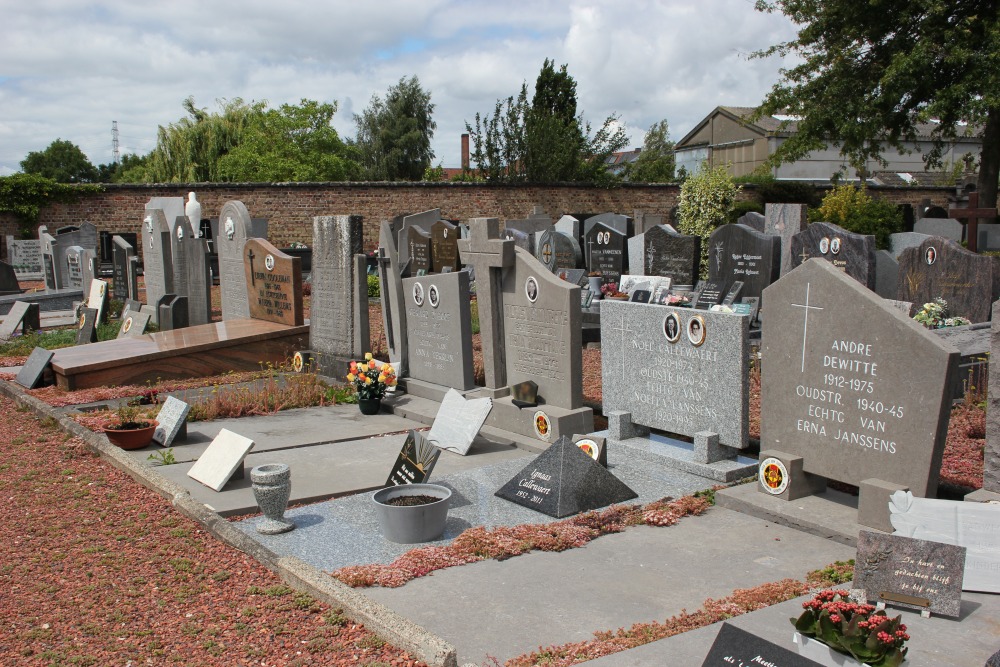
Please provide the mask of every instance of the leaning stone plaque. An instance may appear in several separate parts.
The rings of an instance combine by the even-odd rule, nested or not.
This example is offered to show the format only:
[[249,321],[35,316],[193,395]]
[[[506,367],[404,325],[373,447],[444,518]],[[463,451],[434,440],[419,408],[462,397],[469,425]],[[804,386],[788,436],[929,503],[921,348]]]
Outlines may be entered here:
[[150,314],[147,312],[136,312],[128,311],[126,314],[118,333],[117,338],[135,337],[144,335],[148,326],[150,319]]
[[20,326],[23,335],[31,331],[37,331],[40,327],[40,304],[16,301],[0,325],[0,342],[7,341]]
[[233,476],[243,465],[244,459],[253,448],[255,444],[252,440],[223,428],[209,446],[189,470],[187,475],[215,491],[220,491]]
[[171,396],[167,398],[156,417],[158,424],[152,439],[163,447],[170,447],[176,438],[186,439],[186,420],[191,408],[190,404]]
[[98,342],[97,329],[97,324],[98,310],[91,308],[82,308],[78,323],[78,328],[76,336],[76,344],[80,345]]
[[256,238],[248,238],[244,245],[246,291],[248,299],[251,318],[269,321],[292,326],[301,326],[304,322],[301,259],[285,254],[264,239]]
[[858,537],[853,586],[864,591],[870,604],[880,603],[955,618],[960,617],[961,591],[966,551],[965,547],[862,530]]
[[766,315],[762,335],[761,450],[778,450],[803,458],[803,471],[854,485],[873,478],[907,487],[917,496],[933,495],[937,487],[951,405],[950,390],[960,351],[884,302],[875,294],[828,262],[817,259],[806,262],[765,290]]
[[583,512],[636,498],[637,494],[563,435],[559,440],[541,454],[496,492],[496,496],[555,518],[562,518]]
[[17,375],[15,381],[22,386],[29,389],[36,388],[42,384],[45,370],[54,355],[54,352],[40,347],[36,347],[29,356],[24,365]]
[[445,395],[427,438],[432,443],[438,447],[463,455],[467,453],[472,443],[492,409],[492,399],[487,397],[468,400],[452,387]]
[[702,663],[702,667],[746,667],[771,665],[777,667],[822,667],[815,662],[792,651],[728,623],[723,622],[707,656]]
[[41,243],[38,239],[22,240],[17,240],[9,234],[6,238],[8,253],[8,261],[13,268],[18,280],[43,280],[42,256]]
[[396,486],[408,484],[424,483],[429,479],[434,466],[438,460],[441,450],[429,442],[422,433],[410,430],[386,481],[385,486]]

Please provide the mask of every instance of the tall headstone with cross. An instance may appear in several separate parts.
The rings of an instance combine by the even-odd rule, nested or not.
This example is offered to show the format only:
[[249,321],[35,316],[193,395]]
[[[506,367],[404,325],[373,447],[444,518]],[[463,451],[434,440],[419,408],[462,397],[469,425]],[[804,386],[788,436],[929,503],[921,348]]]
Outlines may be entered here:
[[811,259],[763,291],[768,313],[762,330],[761,427],[761,490],[790,500],[790,488],[813,492],[826,486],[816,481],[830,479],[862,487],[861,503],[866,503],[866,488],[887,490],[907,488],[918,496],[932,496],[936,492],[951,405],[951,389],[959,358],[959,350],[885,303],[883,299],[824,260]]
[[170,235],[174,290],[176,294],[187,297],[189,327],[211,322],[211,282],[210,256],[207,241],[197,236],[190,220],[183,215],[176,220],[173,231]]
[[[215,247],[219,257],[220,288],[223,320],[250,318],[250,313],[244,272],[243,251],[247,239],[253,237],[252,222],[248,209],[241,201],[228,201],[223,207],[219,217],[219,234],[215,241]],[[183,214],[183,199],[178,197],[181,201],[181,214]]]
[[398,262],[397,236],[390,221],[383,221],[380,226],[380,240],[377,259],[379,276],[383,323],[390,362],[398,365],[398,376],[404,377],[408,370],[408,350],[405,338],[406,330],[405,304]]
[[138,291],[136,265],[128,260],[136,255],[132,244],[119,235],[115,235],[112,239],[113,273],[113,298],[124,302],[126,299],[138,300]]
[[968,207],[964,209],[951,209],[949,212],[954,218],[966,221],[966,235],[968,250],[971,252],[977,252],[978,236],[978,225],[981,220],[986,221],[997,220],[997,208],[979,208],[979,192],[971,192],[968,198]]
[[146,209],[141,232],[143,249],[146,302],[155,306],[165,294],[176,294],[173,282],[173,264],[171,252],[170,229],[163,211],[159,209]]

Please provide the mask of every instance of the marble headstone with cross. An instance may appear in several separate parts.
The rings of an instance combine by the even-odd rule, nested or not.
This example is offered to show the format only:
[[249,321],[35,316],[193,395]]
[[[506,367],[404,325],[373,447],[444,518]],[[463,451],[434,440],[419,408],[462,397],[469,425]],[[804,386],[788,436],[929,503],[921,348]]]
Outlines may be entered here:
[[211,280],[210,257],[207,240],[198,237],[189,220],[184,215],[176,220],[173,231],[170,236],[174,292],[179,295],[187,297],[189,327],[211,322]]
[[[952,383],[960,351],[888,304],[883,299],[826,261],[815,259],[804,263],[764,291],[767,315],[763,322],[761,360],[761,460],[772,466],[759,489],[790,501],[781,480],[786,477],[795,488],[820,488],[819,480],[830,479],[862,487],[860,504],[867,504],[866,487],[890,491],[906,487],[917,496],[933,496],[937,487],[950,412]],[[888,497],[877,500],[884,509]]]
[[274,322],[290,326],[300,326],[304,324],[301,258],[285,254],[264,239],[253,238],[247,240],[244,246],[244,265],[251,318]]

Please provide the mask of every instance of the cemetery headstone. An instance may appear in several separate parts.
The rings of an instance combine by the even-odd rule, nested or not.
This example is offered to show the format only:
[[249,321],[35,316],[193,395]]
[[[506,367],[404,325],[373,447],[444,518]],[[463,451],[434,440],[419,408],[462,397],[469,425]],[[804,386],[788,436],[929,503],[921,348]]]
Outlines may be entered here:
[[[990,364],[988,381],[988,408],[986,414],[986,443],[984,453],[984,465],[983,490],[1000,494],[1000,364]],[[992,358],[1000,358],[1000,301],[993,303],[991,330],[991,342],[990,349]]]
[[211,321],[211,282],[210,256],[207,241],[196,236],[196,231],[187,218],[181,217],[176,222],[170,238],[174,289],[177,295],[187,297],[188,309],[188,321],[191,326],[205,324]]
[[[398,228],[396,232],[398,258],[399,266],[404,267],[412,260],[409,245],[409,230],[413,227],[419,227],[429,237],[432,225],[442,219],[440,209],[433,209],[419,213],[404,216],[398,220]],[[409,273],[403,273],[404,277],[416,275],[416,269],[412,269]],[[428,251],[428,263],[429,261],[429,249]]]
[[87,307],[97,311],[97,322],[100,323],[107,319],[108,291],[108,283],[99,279],[92,279],[88,286],[88,292]]
[[767,313],[762,330],[761,450],[775,449],[803,458],[803,471],[855,485],[872,478],[904,486],[921,496],[935,493],[951,407],[950,387],[959,357],[958,350],[888,305],[881,298],[825,261],[808,261],[764,291]]
[[899,274],[899,263],[888,250],[880,250],[876,252],[875,261],[875,292],[884,298],[891,299],[895,299],[898,292]]
[[581,264],[582,254],[578,242],[573,238],[555,230],[548,230],[540,233],[537,239],[535,256],[551,271],[555,273],[561,269],[575,269]]
[[[145,284],[146,304],[155,305],[166,294],[175,293],[173,282],[173,264],[171,252],[170,227],[161,209],[147,209],[141,230],[143,251],[143,271]],[[153,321],[158,323],[158,313],[154,313]]]
[[588,217],[584,220],[583,227],[583,232],[584,236],[588,235],[595,225],[602,224],[609,228],[613,229],[626,238],[631,235],[631,218],[624,215],[607,212]]
[[97,255],[92,249],[84,249],[80,254],[80,262],[82,277],[82,287],[86,290],[93,280],[99,277],[99,267]]
[[434,273],[442,273],[446,267],[450,267],[451,271],[458,271],[461,267],[457,244],[459,233],[457,226],[445,220],[440,220],[431,225],[431,268]]
[[661,225],[650,228],[643,234],[642,263],[644,275],[671,277],[673,284],[692,285],[698,278],[701,267],[701,238],[697,236],[679,234],[667,225]]
[[150,319],[150,315],[148,312],[134,311],[129,311],[124,316],[122,325],[116,338],[135,337],[144,335]]
[[736,280],[731,283],[727,292],[722,301],[722,305],[729,307],[733,306],[742,293],[744,285],[743,281]]
[[915,222],[913,232],[931,236],[942,237],[960,244],[963,239],[964,226],[961,221],[951,218],[937,218],[925,217]]
[[875,238],[871,235],[856,234],[831,223],[817,222],[811,224],[802,232],[792,237],[791,244],[792,255],[791,266],[795,268],[810,258],[820,258],[827,261],[871,290],[875,290]]
[[189,326],[188,310],[188,301],[187,297],[173,294],[169,294],[161,298],[161,303],[157,306],[158,326],[161,331],[175,330],[185,328]]
[[506,240],[512,240],[516,246],[522,248],[528,252],[534,254],[535,250],[535,241],[534,234],[526,233],[520,230],[514,229],[503,229],[500,234],[500,238]]
[[559,440],[530,463],[494,494],[498,497],[556,518],[561,518],[636,498],[636,493],[578,447],[567,436],[561,436]]
[[152,197],[145,205],[145,212],[148,213],[153,210],[159,210],[163,212],[164,218],[168,222],[169,231],[173,233],[177,219],[185,215],[185,203],[183,197]]
[[90,308],[82,308],[78,322],[78,326],[76,338],[76,344],[79,345],[92,343],[96,343],[98,339],[97,334],[97,310]]
[[554,225],[554,230],[564,234],[578,241],[581,237],[582,226],[580,221],[572,215],[563,215]]
[[784,275],[794,267],[792,260],[792,238],[806,228],[808,206],[801,204],[765,204],[765,223],[763,233],[781,237],[781,248],[780,275]]
[[410,430],[386,480],[385,487],[410,484],[425,483],[429,479],[434,466],[438,460],[441,450],[428,441],[422,432]]
[[492,400],[488,397],[466,399],[459,392],[452,388],[446,394],[440,406],[427,438],[429,442],[439,447],[464,456],[468,451],[492,409]]
[[414,225],[406,230],[406,241],[408,250],[410,275],[425,275],[431,271],[433,267],[430,233]]
[[899,263],[899,288],[896,299],[922,304],[933,301],[937,297],[945,298],[950,316],[965,316],[975,324],[989,320],[994,276],[994,261],[991,257],[969,252],[956,243],[940,237],[930,237],[918,246],[906,249],[901,253]]
[[405,333],[406,329],[404,299],[399,271],[396,241],[397,236],[393,231],[390,221],[383,221],[380,226],[380,242],[377,261],[382,308],[383,328],[385,333],[390,363],[399,364],[399,376],[404,377],[409,373],[408,357],[406,350]]
[[406,312],[409,378],[464,390],[475,388],[472,349],[472,334],[470,308],[470,284],[468,272],[460,272],[403,279],[403,288]]
[[28,389],[33,389],[41,385],[44,379],[44,373],[54,355],[54,351],[48,350],[37,346],[32,352],[21,369],[16,376],[15,381],[22,386]]
[[39,235],[41,247],[44,277],[46,290],[55,290],[59,289],[60,282],[59,269],[55,259],[56,248],[59,244],[52,235],[48,233],[45,227],[41,226],[39,229]]
[[245,458],[255,445],[252,440],[223,428],[205,451],[188,471],[186,475],[215,491],[220,491],[239,469],[243,468]]
[[82,256],[83,252],[83,248],[79,246],[72,246],[66,249],[65,258],[66,262],[65,266],[66,270],[65,274],[66,278],[64,287],[70,289],[83,289],[83,261]]
[[584,251],[588,271],[601,271],[603,284],[618,283],[621,275],[625,272],[628,265],[627,251],[626,247],[627,237],[622,233],[601,223],[595,223],[585,234],[585,247]]
[[0,295],[20,294],[24,291],[20,287],[18,279],[12,266],[5,262],[0,261]]
[[743,282],[742,296],[747,297],[759,297],[767,286],[777,280],[780,274],[780,264],[781,242],[780,237],[768,235],[741,224],[725,224],[715,230],[709,240],[709,280],[728,282],[736,280]]
[[960,617],[961,599],[961,585],[964,573],[965,547],[862,530],[858,537],[853,586],[864,590],[869,603],[884,602],[889,605],[955,618]]
[[137,275],[133,274],[131,270],[134,265],[129,263],[129,258],[135,256],[135,248],[120,235],[116,235],[112,238],[113,274],[113,297],[118,300],[137,299],[138,294],[137,283]]
[[33,331],[38,331],[40,327],[40,304],[17,301],[13,305],[0,326],[0,343],[9,340],[19,326],[23,335]]
[[736,220],[737,224],[742,224],[760,233],[764,233],[766,224],[766,217],[762,214],[751,210]]
[[988,224],[980,224],[978,227],[978,237],[977,252],[992,251],[1000,250],[1000,224],[992,223]]
[[164,447],[170,447],[176,439],[182,440],[186,438],[186,421],[191,409],[190,404],[169,395],[155,418],[158,423],[153,435],[153,441]]
[[254,238],[251,217],[246,207],[241,201],[229,201],[223,207],[219,217],[219,234],[215,238],[215,248],[219,258],[219,275],[223,320],[250,318],[249,298],[246,291],[247,283],[245,276],[244,257],[244,246],[248,238]]
[[918,246],[931,236],[915,232],[902,232],[890,235],[890,249],[892,254],[898,261],[901,254],[906,248]]
[[728,623],[723,622],[707,656],[702,663],[702,667],[751,667],[755,665],[768,665],[784,667],[821,667],[821,665],[797,653]]
[[725,283],[721,281],[703,281],[696,300],[692,301],[692,307],[697,309],[706,310],[721,303],[725,295]]
[[245,277],[251,318],[269,321],[292,326],[301,326],[304,322],[301,258],[286,255],[263,238],[248,239],[244,246],[245,264]]
[[6,240],[8,257],[7,261],[12,266],[16,276],[20,280],[42,280],[44,276],[42,261],[41,243],[39,239],[18,240],[8,234]]
[[313,218],[313,268],[311,273],[312,289],[310,323],[310,349],[319,354],[320,369],[324,375],[342,375],[348,361],[359,358],[371,348],[369,328],[366,273],[357,260],[357,255],[363,252],[363,220],[361,216],[338,215],[334,216],[318,216]]

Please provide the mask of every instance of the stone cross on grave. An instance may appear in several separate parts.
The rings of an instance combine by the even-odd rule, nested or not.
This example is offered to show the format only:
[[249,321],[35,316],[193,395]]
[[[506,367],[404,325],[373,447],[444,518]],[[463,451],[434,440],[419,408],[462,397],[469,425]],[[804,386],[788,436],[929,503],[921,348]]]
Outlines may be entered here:
[[543,247],[542,253],[544,258],[545,263],[548,264],[550,261],[552,254],[552,248],[551,243],[546,243]]
[[[389,285],[391,260],[387,254],[385,248],[380,246],[378,249],[377,261],[380,277],[383,285]],[[384,312],[385,321],[385,333],[387,337],[387,345],[389,349],[395,349],[395,341],[393,327],[392,309],[387,305]],[[388,289],[383,297],[387,302],[389,298]]]
[[810,283],[807,282],[806,287],[805,300],[805,304],[789,304],[793,307],[804,308],[804,315],[803,338],[802,347],[801,368],[800,372],[804,372],[805,353],[807,343],[809,310],[824,310],[824,308],[809,304],[810,292]]
[[967,221],[966,230],[967,249],[972,252],[977,252],[978,234],[978,224],[980,219],[987,220],[997,219],[998,213],[997,208],[978,208],[979,204],[979,192],[971,192],[968,197],[968,208],[964,209],[951,209],[949,212],[955,219]]
[[473,267],[476,283],[484,364],[486,388],[494,393],[494,397],[502,396],[506,386],[502,300],[502,275],[504,269],[512,267],[514,263],[514,240],[500,239],[500,218],[474,218],[469,220],[469,238],[457,241],[462,263]]
[[621,334],[621,343],[620,347],[621,351],[621,367],[622,371],[621,378],[623,383],[627,380],[627,372],[626,353],[627,347],[626,338],[626,334],[632,334],[635,332],[631,328],[626,325],[625,317],[623,312],[620,324],[611,330]]
[[810,255],[808,251],[804,246],[800,254],[800,263],[804,263],[806,260],[810,258]]
[[248,257],[251,276],[251,285],[255,287],[255,282],[254,261],[255,255],[252,249],[248,249]]

